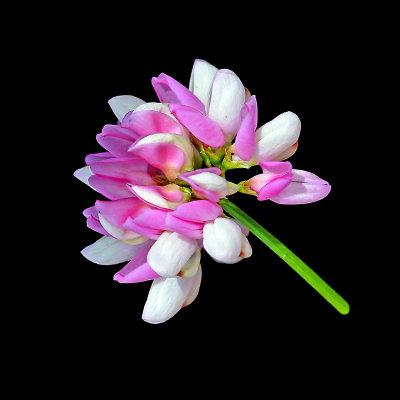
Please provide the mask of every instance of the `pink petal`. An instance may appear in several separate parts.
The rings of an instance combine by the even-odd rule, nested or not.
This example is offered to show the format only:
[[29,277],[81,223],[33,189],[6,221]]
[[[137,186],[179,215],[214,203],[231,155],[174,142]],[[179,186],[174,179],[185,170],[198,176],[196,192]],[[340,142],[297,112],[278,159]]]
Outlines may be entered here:
[[123,180],[130,183],[134,184],[151,185],[155,184],[151,176],[147,171],[148,167],[148,163],[144,159],[138,158],[127,157],[125,158],[114,158],[107,160],[95,162],[89,166],[94,174]]
[[167,215],[169,211],[165,210],[155,209],[147,210],[141,213],[133,219],[134,218],[128,218],[124,225],[124,227],[142,235],[148,237],[152,239],[156,239],[160,236],[163,231],[167,230],[167,226],[165,221]]
[[166,222],[167,226],[170,231],[176,232],[190,238],[199,239],[203,238],[202,232],[204,224],[193,222],[187,221],[179,218],[175,216],[170,213],[168,213],[166,218]]
[[134,283],[146,281],[155,279],[160,277],[150,266],[147,262],[147,255],[150,249],[147,249],[138,254],[126,265],[118,272],[114,275],[114,279],[120,283]]
[[115,226],[122,228],[124,227],[124,224],[128,217],[134,218],[142,212],[150,209],[150,207],[137,198],[127,198],[111,201],[96,201],[95,206],[98,213],[101,213],[104,218],[110,223]]
[[277,161],[268,161],[266,162],[260,162],[260,167],[261,165],[264,174],[273,174],[280,175],[285,174],[291,171],[292,171],[292,166],[290,162],[288,161],[283,162]]
[[87,219],[87,227],[103,235],[110,236],[111,236],[103,227],[98,219],[94,218],[91,214]]
[[152,110],[142,110],[144,111],[139,111],[128,114],[123,120],[121,126],[129,129],[136,134],[141,137],[156,133],[175,133],[180,135],[184,135],[181,125],[177,123],[174,119],[164,113]]
[[235,149],[237,154],[242,160],[249,161],[252,157],[255,150],[255,131],[257,127],[257,104],[255,96],[251,96],[245,104],[242,109],[242,121],[235,140]]
[[89,179],[89,183],[93,188],[106,197],[111,200],[115,200],[123,198],[134,197],[136,196],[129,190],[125,181],[120,180],[113,178],[106,177],[98,175],[92,175]]
[[217,148],[225,144],[225,137],[221,129],[217,123],[195,109],[184,105],[176,104],[169,104],[170,111],[177,119],[184,126],[200,141],[213,148]]
[[126,128],[121,125],[116,125],[108,124],[103,127],[101,134],[104,138],[110,136],[119,138],[127,140],[134,141],[140,136],[131,130]]
[[271,200],[279,204],[285,204],[289,205],[298,204],[305,204],[318,201],[322,199],[328,195],[332,187],[324,180],[309,172],[298,170],[293,170],[293,180],[283,191],[271,198]]
[[113,156],[118,157],[133,157],[132,153],[127,152],[132,145],[133,141],[113,136],[103,136],[99,133],[96,137],[96,139],[101,146],[105,149],[109,151]]
[[212,221],[216,218],[222,215],[223,211],[221,206],[214,202],[206,200],[196,200],[190,202],[179,205],[175,210],[170,214],[181,219],[189,221],[202,223]]
[[142,158],[154,167],[162,171],[168,178],[174,179],[174,177],[177,173],[184,166],[186,159],[185,152],[178,146],[168,143],[156,142],[158,143],[148,143],[138,146],[130,148],[130,153]]
[[113,158],[114,157],[111,153],[107,152],[102,152],[100,153],[89,154],[85,157],[85,161],[86,165],[90,165],[95,162],[100,161],[107,159]]
[[270,199],[274,196],[275,196],[284,190],[290,183],[292,179],[293,174],[289,173],[285,175],[274,179],[268,183],[259,191],[257,199],[260,201]]
[[204,114],[205,112],[205,107],[203,103],[191,92],[187,88],[171,77],[167,75],[162,73],[156,78],[152,78],[152,84],[161,103],[172,103],[183,104],[194,108]]

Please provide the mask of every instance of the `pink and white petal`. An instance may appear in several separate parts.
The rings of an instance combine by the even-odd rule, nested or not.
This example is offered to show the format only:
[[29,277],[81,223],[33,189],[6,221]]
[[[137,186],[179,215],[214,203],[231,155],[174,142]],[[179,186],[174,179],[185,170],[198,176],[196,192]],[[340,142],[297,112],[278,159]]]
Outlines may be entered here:
[[188,106],[179,104],[169,104],[170,111],[182,125],[183,125],[200,141],[213,148],[217,148],[223,146],[225,143],[225,137],[222,130],[218,124],[197,110]]
[[196,59],[193,65],[189,85],[189,90],[194,93],[199,100],[205,105],[207,104],[209,96],[210,88],[213,79],[218,69],[206,61],[200,59]]
[[99,219],[101,224],[106,231],[113,237],[120,240],[134,244],[139,243],[146,240],[147,238],[143,238],[142,235],[124,228],[122,228],[109,222],[100,212],[99,214]]
[[93,173],[89,165],[76,170],[73,174],[73,176],[80,180],[82,182],[96,190],[97,189],[93,188],[89,182],[89,178],[93,175]]
[[134,197],[136,196],[129,190],[127,186],[126,181],[116,179],[97,175],[92,175],[89,179],[90,186],[100,193],[106,197],[111,200],[115,200],[123,198]]
[[173,144],[167,143],[149,143],[131,148],[130,151],[134,154],[146,160],[150,164],[164,173],[168,179],[172,180],[176,179],[180,171],[185,164],[186,158],[185,152],[179,147]]
[[129,185],[128,183],[128,188],[135,196],[139,198],[144,202],[154,207],[162,209],[168,209],[173,210],[180,204],[190,200],[190,194],[181,192],[178,185],[174,184],[169,184],[165,186],[151,186]]
[[111,236],[103,227],[98,219],[94,218],[91,214],[87,219],[87,227],[105,236]]
[[122,121],[123,117],[130,111],[134,110],[141,105],[146,103],[142,99],[129,95],[119,95],[121,96],[116,96],[110,99],[109,99],[108,103],[119,121]]
[[161,103],[172,103],[183,104],[194,108],[204,114],[205,110],[204,104],[188,89],[180,83],[173,78],[163,73],[156,78],[152,78],[152,84]]
[[114,275],[114,279],[120,283],[134,283],[146,281],[155,279],[161,277],[154,271],[153,271],[147,262],[147,255],[149,251],[149,247],[138,254],[126,265],[118,272]]
[[112,265],[128,261],[135,257],[140,252],[150,247],[155,242],[150,240],[138,245],[129,245],[112,237],[104,236],[92,244],[84,248],[81,252],[85,258],[97,264],[104,265]]
[[158,278],[154,280],[150,289],[147,300],[145,304],[142,316],[143,320],[149,323],[156,324],[165,322],[174,316],[182,307],[191,290],[196,277],[189,278],[171,277],[169,278]]
[[271,199],[276,196],[284,190],[291,182],[293,177],[293,173],[289,173],[283,176],[273,179],[264,186],[261,189],[258,193],[257,200],[262,201],[269,199]]
[[281,114],[271,121],[265,124],[257,130],[255,135],[256,141],[256,146],[254,156],[256,162],[276,160],[278,156],[285,152],[297,142],[300,134],[301,126],[300,120],[297,115],[291,112],[286,112]]
[[180,124],[171,117],[164,113],[152,110],[144,110],[128,114],[123,120],[121,126],[129,129],[136,134],[141,137],[156,133],[175,133],[181,135],[185,134]]
[[160,276],[167,277],[176,276],[196,250],[198,247],[197,241],[194,239],[186,237],[175,232],[169,232],[165,231],[158,239],[149,252],[147,260],[150,265]]
[[190,238],[199,239],[203,238],[202,232],[204,224],[195,222],[187,221],[179,218],[175,216],[170,213],[167,214],[166,221],[167,227],[169,231],[173,231]]
[[222,215],[223,211],[222,207],[218,204],[214,202],[207,200],[195,200],[180,205],[170,214],[174,216],[184,220],[201,223],[212,221],[216,218]]
[[220,262],[227,262],[239,256],[241,251],[242,239],[242,233],[240,228],[232,219],[224,218],[217,218],[214,222],[206,223],[203,230],[203,245],[206,251],[215,259]]
[[251,96],[249,100],[245,104],[241,112],[242,119],[235,141],[235,150],[237,154],[242,160],[249,161],[252,157],[255,150],[255,131],[257,127],[257,104],[255,96]]
[[319,178],[313,174],[305,171],[293,170],[293,180],[283,191],[271,198],[271,200],[279,204],[291,205],[300,204],[305,204],[318,201],[324,198],[329,194],[331,187],[327,182]]
[[245,101],[245,90],[240,80],[234,72],[226,69],[220,69],[215,75],[212,82],[210,90],[210,96],[207,107],[206,115],[218,124],[224,133],[226,141],[230,142],[236,135],[241,123],[241,117],[240,113]]
[[202,269],[200,264],[199,267],[195,276],[194,275],[194,280],[191,288],[188,294],[182,307],[185,307],[191,304],[196,298],[199,292],[202,276]]
[[109,152],[99,152],[101,153],[88,154],[85,158],[85,163],[88,165],[90,165],[95,162],[113,158],[114,156]]

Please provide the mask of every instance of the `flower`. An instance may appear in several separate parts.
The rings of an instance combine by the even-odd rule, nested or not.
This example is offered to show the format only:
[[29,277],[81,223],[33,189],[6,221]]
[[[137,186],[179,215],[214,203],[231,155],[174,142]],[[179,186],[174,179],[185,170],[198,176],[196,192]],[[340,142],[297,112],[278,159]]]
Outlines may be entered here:
[[[188,89],[165,73],[151,80],[160,102],[146,102],[136,97],[127,95],[113,97],[108,103],[118,120],[116,124],[107,124],[95,138],[105,151],[85,156],[86,165],[73,174],[106,198],[97,202],[82,212],[87,219],[87,226],[103,236],[81,251],[85,258],[98,264],[110,265],[128,262],[123,268],[114,274],[114,280],[120,283],[152,282],[142,317],[147,322],[160,323],[169,319],[197,297],[202,277],[201,252],[203,248],[216,262],[234,264],[252,255],[252,249],[248,240],[249,230],[236,220],[227,216],[219,203],[223,199],[238,192],[256,195],[259,201],[268,199],[281,204],[301,204],[319,200],[329,193],[330,187],[327,182],[308,172],[292,169],[290,162],[280,162],[295,153],[300,130],[300,120],[294,113],[286,112],[257,129],[258,114],[256,97],[247,90],[234,72],[226,69],[218,69],[204,60],[195,60]],[[228,181],[225,177],[226,169],[249,167],[260,164],[263,172],[239,184]]]
[[304,204],[314,202],[320,200],[329,194],[331,187],[328,183],[310,172],[299,170],[293,170],[290,162],[284,162],[273,161],[269,162],[259,162],[264,173],[257,175],[246,181],[241,185],[257,193],[257,199],[261,201],[269,199],[280,204]]

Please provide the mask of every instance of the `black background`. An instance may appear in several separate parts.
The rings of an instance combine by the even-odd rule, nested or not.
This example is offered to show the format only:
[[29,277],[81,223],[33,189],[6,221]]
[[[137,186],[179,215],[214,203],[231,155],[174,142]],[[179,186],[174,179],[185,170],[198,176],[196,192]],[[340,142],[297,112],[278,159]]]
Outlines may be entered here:
[[[138,10],[121,10],[121,15],[99,20],[89,14],[76,13],[57,42],[57,49],[42,72],[55,73],[54,88],[49,90],[49,104],[59,112],[53,127],[58,149],[56,174],[63,184],[54,186],[59,200],[51,216],[62,218],[62,230],[55,239],[49,261],[52,270],[44,276],[51,301],[44,301],[41,310],[50,326],[47,334],[60,338],[67,349],[78,346],[113,352],[134,352],[141,348],[180,348],[201,358],[198,346],[225,360],[248,354],[263,360],[274,349],[315,349],[316,342],[324,351],[352,344],[357,347],[374,325],[373,320],[379,313],[371,280],[373,276],[366,260],[373,250],[366,238],[365,206],[360,200],[360,189],[366,187],[357,167],[366,160],[368,105],[376,101],[371,95],[376,85],[370,60],[377,56],[370,30],[354,22],[354,15],[327,10],[320,10],[319,18],[301,19],[295,11],[258,15],[255,8],[242,15],[238,10],[229,16],[204,11],[193,16]],[[239,194],[233,195],[232,200],[285,244],[350,303],[350,315],[342,316],[280,259],[253,236],[249,237],[253,250],[252,257],[234,265],[217,264],[202,251],[203,278],[198,298],[163,325],[150,325],[141,320],[141,314],[151,282],[123,285],[113,281],[112,277],[122,266],[100,266],[87,261],[79,251],[100,237],[87,228],[82,212],[100,196],[71,175],[83,165],[85,154],[103,151],[94,138],[105,124],[117,122],[106,101],[116,95],[131,94],[148,101],[157,101],[150,78],[164,72],[187,86],[195,58],[205,59],[217,67],[232,69],[257,99],[259,127],[284,111],[293,111],[301,118],[302,126],[298,150],[289,160],[295,168],[312,172],[331,183],[332,191],[324,200],[309,205],[285,206]],[[256,168],[249,171],[230,171],[226,176],[236,183],[258,173]]]

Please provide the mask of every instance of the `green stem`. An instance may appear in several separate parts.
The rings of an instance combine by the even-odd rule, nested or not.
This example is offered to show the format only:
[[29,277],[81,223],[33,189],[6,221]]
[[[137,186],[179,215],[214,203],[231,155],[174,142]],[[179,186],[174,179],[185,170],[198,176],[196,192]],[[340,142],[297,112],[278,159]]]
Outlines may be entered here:
[[282,259],[308,283],[338,311],[344,315],[349,313],[350,307],[348,303],[300,259],[276,238],[258,223],[230,201],[224,197],[219,203],[225,211],[245,226],[256,236]]

